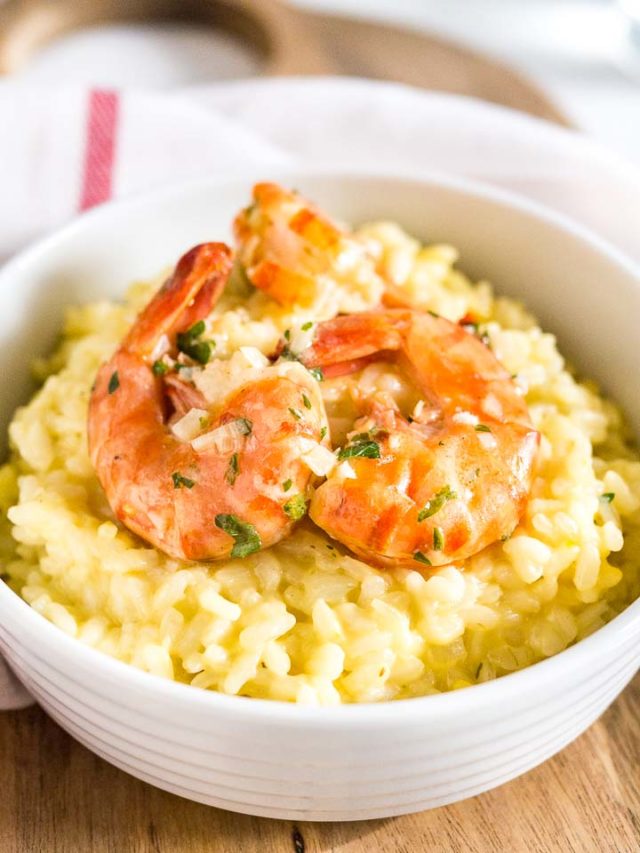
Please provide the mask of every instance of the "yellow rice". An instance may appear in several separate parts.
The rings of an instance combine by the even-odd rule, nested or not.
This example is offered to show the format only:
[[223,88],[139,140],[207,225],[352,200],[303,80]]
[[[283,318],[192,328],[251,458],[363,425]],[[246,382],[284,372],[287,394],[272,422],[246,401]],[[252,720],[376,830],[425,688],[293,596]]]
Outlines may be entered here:
[[[542,434],[538,471],[526,514],[513,536],[465,561],[436,571],[378,570],[353,557],[307,520],[283,543],[247,558],[212,564],[183,564],[144,544],[115,521],[88,460],[85,431],[88,396],[97,366],[108,357],[158,282],[133,286],[124,304],[104,302],[68,309],[62,344],[52,358],[35,366],[43,388],[16,414],[10,429],[12,458],[0,471],[0,566],[9,583],[32,607],[72,637],[148,672],[224,693],[325,705],[397,699],[446,691],[493,679],[555,654],[602,626],[640,593],[640,460],[629,441],[619,410],[589,382],[578,382],[559,354],[554,337],[543,332],[519,303],[494,296],[489,283],[472,284],[454,265],[458,255],[451,246],[421,246],[392,223],[379,223],[362,229],[388,275],[423,306],[456,321],[469,312],[481,319],[494,351],[525,392],[535,426]],[[319,293],[313,306],[284,309],[248,288],[238,276],[208,324],[222,358],[249,344],[268,354],[284,330],[296,323],[330,317],[344,305],[365,309],[376,303],[378,293]],[[390,382],[391,370],[379,365],[347,380],[323,383],[337,433],[348,382]]]

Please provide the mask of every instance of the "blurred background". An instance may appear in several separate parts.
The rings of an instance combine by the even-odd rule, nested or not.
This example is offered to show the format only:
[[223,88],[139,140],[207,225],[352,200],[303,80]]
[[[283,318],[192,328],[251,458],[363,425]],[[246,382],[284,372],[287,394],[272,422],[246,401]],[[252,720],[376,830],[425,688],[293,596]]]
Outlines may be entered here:
[[12,78],[39,83],[69,83],[163,90],[265,74],[322,73],[393,79],[432,89],[467,94],[511,106],[581,129],[627,158],[640,162],[640,0],[288,0],[235,0],[223,4],[205,0],[194,2],[91,0],[0,0],[0,65]]

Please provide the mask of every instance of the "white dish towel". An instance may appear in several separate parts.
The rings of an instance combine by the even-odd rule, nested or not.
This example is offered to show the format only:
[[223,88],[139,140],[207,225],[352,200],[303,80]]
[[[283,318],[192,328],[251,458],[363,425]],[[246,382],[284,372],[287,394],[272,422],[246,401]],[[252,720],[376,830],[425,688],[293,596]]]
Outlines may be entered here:
[[[511,111],[471,99],[424,92],[393,84],[339,78],[292,78],[229,83],[184,89],[172,94],[26,87],[10,81],[0,83],[0,113],[4,118],[0,139],[0,258],[6,259],[33,239],[63,224],[84,210],[113,198],[130,196],[167,183],[217,174],[240,174],[249,166],[263,166],[266,180],[274,167],[290,164],[336,165],[401,172],[424,170],[446,171],[510,189],[539,201],[585,224],[640,262],[640,244],[637,238],[640,219],[640,172],[582,136]],[[0,708],[22,707],[31,701],[0,660]]]

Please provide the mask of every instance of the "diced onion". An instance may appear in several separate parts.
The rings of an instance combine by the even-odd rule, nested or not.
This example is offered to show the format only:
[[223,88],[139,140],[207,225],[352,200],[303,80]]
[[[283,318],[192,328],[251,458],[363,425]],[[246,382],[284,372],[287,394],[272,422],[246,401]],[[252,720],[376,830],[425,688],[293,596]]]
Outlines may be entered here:
[[479,420],[477,416],[470,412],[464,411],[455,413],[452,417],[452,421],[455,423],[473,425],[477,425]]
[[185,442],[190,441],[196,437],[202,430],[202,419],[208,417],[208,411],[197,408],[192,408],[181,418],[171,426],[171,430],[178,439]]
[[336,474],[342,479],[357,479],[356,473],[353,468],[348,461],[344,461],[338,465],[336,469]]
[[247,346],[240,346],[239,351],[244,357],[248,367],[263,368],[269,365],[269,361],[265,355],[260,350],[255,347]]
[[[312,343],[314,338],[316,323],[311,323],[309,328],[305,328],[299,327],[292,330],[289,343],[289,347],[292,353],[299,355],[305,351]],[[307,326],[308,324],[304,322],[303,326]]]
[[294,454],[298,455],[311,471],[318,476],[327,476],[337,464],[336,458],[333,452],[319,443],[311,439],[303,437],[291,438],[291,449]]
[[479,442],[485,450],[492,450],[496,448],[497,444],[495,437],[491,433],[485,432],[478,432],[478,440]]
[[232,453],[238,451],[243,446],[243,442],[246,436],[246,425],[240,421],[236,420],[216,428],[199,436],[191,441],[191,445],[196,452],[204,452],[213,449],[220,453]]

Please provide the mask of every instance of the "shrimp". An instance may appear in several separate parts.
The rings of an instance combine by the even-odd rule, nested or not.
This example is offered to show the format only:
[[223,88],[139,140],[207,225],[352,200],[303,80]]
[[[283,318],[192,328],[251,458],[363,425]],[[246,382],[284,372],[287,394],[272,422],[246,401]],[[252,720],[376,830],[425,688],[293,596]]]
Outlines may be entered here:
[[240,262],[244,265],[249,279],[256,287],[281,304],[288,306],[295,304],[309,305],[315,301],[320,291],[331,294],[336,311],[350,312],[375,307],[380,301],[386,284],[375,271],[375,261],[366,243],[338,226],[295,192],[289,192],[275,184],[259,183],[254,187],[252,204],[240,212],[233,223]]
[[324,369],[326,378],[352,372],[375,360],[394,359],[415,385],[420,398],[411,416],[404,416],[388,392],[373,393],[359,401],[359,414],[347,444],[337,454],[341,462],[313,494],[309,516],[318,526],[364,559],[383,566],[438,566],[462,560],[512,533],[524,510],[531,485],[539,436],[530,422],[527,406],[509,375],[484,343],[460,326],[434,315],[401,308],[338,317],[319,325],[313,342],[300,358],[309,367]]
[[[184,354],[175,363],[167,354],[176,353],[181,334],[189,342],[219,298],[232,267],[232,252],[224,244],[210,243],[197,246],[182,257],[171,277],[143,310],[113,356],[99,370],[89,403],[88,440],[91,461],[116,517],[133,532],[172,557],[185,560],[212,560],[245,555],[273,544],[285,537],[306,507],[305,498],[312,474],[300,454],[299,439],[320,443],[326,430],[326,416],[316,380],[298,363],[288,369],[268,368],[210,405],[200,392],[179,375],[171,371],[171,364],[186,367]],[[191,441],[180,439],[172,429],[175,419],[187,411],[201,415],[208,431]],[[190,371],[205,370],[195,362]]]

